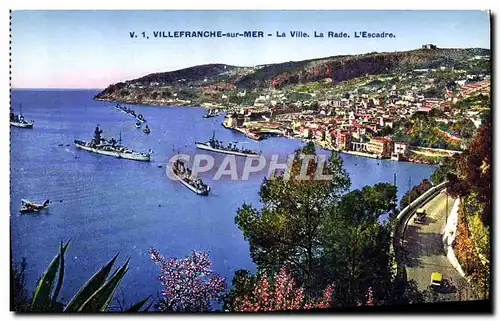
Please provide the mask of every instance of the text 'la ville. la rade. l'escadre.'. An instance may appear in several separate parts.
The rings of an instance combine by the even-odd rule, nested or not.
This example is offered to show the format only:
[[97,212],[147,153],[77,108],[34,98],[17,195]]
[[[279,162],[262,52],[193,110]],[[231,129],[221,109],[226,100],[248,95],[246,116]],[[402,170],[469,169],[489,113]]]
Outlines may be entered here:
[[[395,38],[395,34],[386,32],[384,31],[380,32],[358,31],[353,32],[354,38]],[[325,32],[313,31],[313,38],[351,38],[351,34],[343,31],[331,31]],[[309,38],[310,34],[306,32],[302,31],[290,31],[289,33],[290,37],[295,38]],[[280,38],[287,37],[287,33],[276,31],[276,37]]]

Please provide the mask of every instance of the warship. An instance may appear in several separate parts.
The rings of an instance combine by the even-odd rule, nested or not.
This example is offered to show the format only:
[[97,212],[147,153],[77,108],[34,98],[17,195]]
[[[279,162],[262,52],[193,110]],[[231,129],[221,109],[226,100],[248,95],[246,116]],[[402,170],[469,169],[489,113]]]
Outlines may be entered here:
[[171,165],[171,171],[174,177],[175,177],[185,186],[192,191],[199,195],[203,195],[204,196],[208,195],[211,187],[205,184],[199,179],[193,178],[191,175],[191,170],[186,167],[183,161],[177,160]]
[[260,154],[256,152],[249,149],[239,148],[236,145],[236,143],[230,143],[225,147],[222,141],[215,140],[215,131],[212,138],[205,142],[195,142],[196,147],[200,149],[215,152],[233,155],[247,157],[251,157],[256,158],[260,156]]
[[118,158],[140,161],[150,161],[150,154],[146,153],[139,153],[129,149],[127,147],[121,146],[121,133],[120,135],[120,139],[117,141],[113,138],[109,140],[101,137],[102,131],[98,125],[95,129],[93,139],[89,142],[78,140],[74,141],[76,147],[87,151],[104,155],[111,156]]
[[10,116],[10,125],[21,128],[33,128],[33,121],[29,121],[25,120],[23,115],[22,112],[22,106],[20,106],[21,110],[19,115],[16,115],[11,109]]

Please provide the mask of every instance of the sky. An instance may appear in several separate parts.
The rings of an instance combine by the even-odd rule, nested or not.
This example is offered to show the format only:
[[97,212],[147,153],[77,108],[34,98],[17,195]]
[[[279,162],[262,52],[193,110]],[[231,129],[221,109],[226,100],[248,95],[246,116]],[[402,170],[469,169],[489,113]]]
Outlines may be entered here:
[[[245,66],[299,60],[345,54],[401,51],[419,48],[423,44],[431,43],[443,48],[490,48],[490,26],[489,13],[485,11],[13,11],[11,16],[12,88],[104,88],[113,83],[137,78],[150,73],[170,71],[201,64],[218,63]],[[288,33],[286,38],[267,37],[259,38],[152,38],[153,31],[195,31],[199,30],[231,32],[260,31],[274,34],[278,31]],[[325,32],[329,31],[354,33],[364,31],[393,33],[397,38],[375,39],[352,38],[346,39],[324,38],[312,38],[313,31]],[[290,38],[290,31],[303,31],[310,34],[311,38]],[[140,34],[143,30],[149,35],[150,39],[143,39]],[[139,38],[130,38],[130,31],[139,34]]]

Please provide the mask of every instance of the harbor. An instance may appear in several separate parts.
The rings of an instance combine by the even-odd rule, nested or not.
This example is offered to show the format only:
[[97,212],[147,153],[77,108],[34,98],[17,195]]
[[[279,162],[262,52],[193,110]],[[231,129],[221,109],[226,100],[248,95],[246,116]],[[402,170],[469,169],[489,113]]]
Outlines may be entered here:
[[[211,173],[201,173],[200,178],[211,188],[208,196],[198,196],[181,183],[167,178],[167,160],[180,150],[184,154],[211,153],[218,164],[226,155],[196,149],[195,141],[204,142],[213,136],[226,144],[236,142],[239,147],[261,152],[265,156],[275,154],[284,157],[303,145],[302,141],[281,137],[272,137],[259,141],[249,139],[238,132],[221,127],[222,118],[213,121],[202,118],[208,110],[197,107],[176,107],[162,108],[145,105],[134,105],[135,112],[143,114],[151,131],[148,136],[134,126],[136,121],[113,108],[113,103],[92,100],[97,91],[82,90],[48,91],[12,90],[13,107],[23,103],[23,113],[36,121],[33,130],[11,129],[11,218],[13,256],[17,258],[30,257],[30,263],[27,284],[34,285],[47,266],[61,240],[72,239],[72,245],[68,250],[67,265],[71,267],[61,294],[68,298],[83,285],[75,281],[88,279],[90,271],[95,271],[118,252],[130,258],[134,265],[120,285],[129,301],[158,291],[156,266],[150,264],[147,249],[153,245],[171,249],[170,255],[183,256],[194,248],[210,251],[214,269],[228,279],[232,278],[235,268],[255,269],[248,251],[248,245],[234,221],[235,212],[244,203],[259,204],[258,190],[265,173],[251,175],[247,181],[233,181],[228,178],[213,181]],[[345,167],[351,178],[353,189],[381,182],[393,182],[395,172],[398,180],[398,200],[408,189],[409,177],[415,185],[433,172],[435,166],[373,159],[341,154]],[[74,139],[90,140],[98,123],[104,137],[117,139],[122,134],[122,144],[135,151],[143,152],[152,150],[150,162],[131,161],[78,150],[73,143]],[[18,212],[22,198],[39,203],[50,198],[49,209],[36,214],[22,215]],[[235,157],[239,167],[246,161],[245,157]],[[318,153],[329,153],[318,148]]]

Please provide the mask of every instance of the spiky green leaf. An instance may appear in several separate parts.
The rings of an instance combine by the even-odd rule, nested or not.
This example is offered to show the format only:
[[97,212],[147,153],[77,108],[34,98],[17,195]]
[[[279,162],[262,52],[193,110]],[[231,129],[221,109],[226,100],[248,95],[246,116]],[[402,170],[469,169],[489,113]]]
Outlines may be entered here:
[[78,311],[85,302],[104,284],[119,254],[116,254],[112,259],[90,278],[79,290],[68,304],[64,310],[66,312],[74,312]]
[[30,310],[34,312],[46,312],[50,311],[52,306],[50,296],[52,288],[60,263],[60,257],[63,256],[66,249],[69,244],[69,240],[67,243],[63,245],[60,249],[60,253],[57,254],[51,262],[46,270],[43,274],[38,283],[34,291],[30,307]]
[[[58,280],[52,299],[52,305],[55,307],[57,303],[57,299],[61,289],[64,277],[64,255],[61,255],[60,258],[59,271],[58,276]],[[61,240],[60,249],[60,253],[63,253],[63,243]]]
[[[142,307],[151,297],[152,296],[149,296],[139,301],[124,311],[125,312],[139,312],[139,311]],[[148,309],[144,310],[145,311]]]
[[149,311],[149,310],[155,301],[154,299],[153,299],[146,308],[144,308],[142,312],[146,312]]
[[108,282],[98,289],[81,307],[78,311],[85,312],[100,312],[105,311],[114,294],[114,293],[120,282],[128,270],[128,266],[129,260],[119,269],[113,275]]

